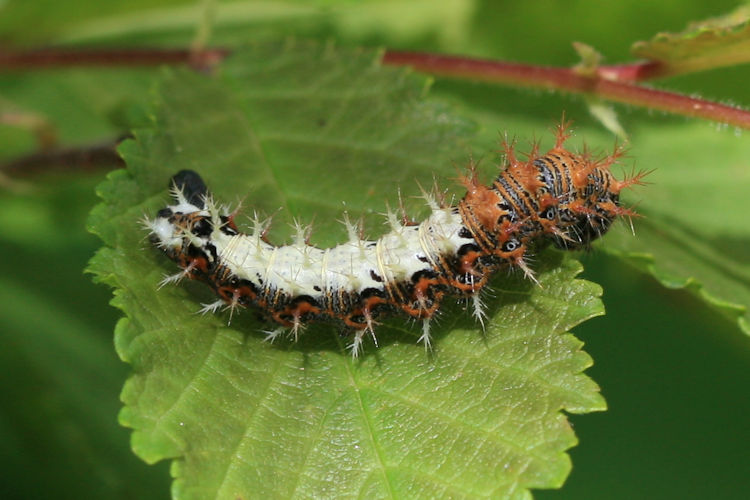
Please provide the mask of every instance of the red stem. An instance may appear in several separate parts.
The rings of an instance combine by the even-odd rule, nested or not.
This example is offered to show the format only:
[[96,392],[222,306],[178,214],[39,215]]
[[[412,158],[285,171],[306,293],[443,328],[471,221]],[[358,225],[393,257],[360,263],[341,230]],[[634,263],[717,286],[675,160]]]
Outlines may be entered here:
[[[414,52],[385,51],[382,63],[392,65],[409,65],[420,71],[446,76],[488,81],[519,86],[536,87],[593,95],[609,100],[693,117],[697,117],[750,129],[750,112],[742,109],[667,91],[651,89],[631,83],[669,74],[669,69],[657,62],[648,62],[597,67],[591,75],[570,68],[541,66]],[[12,69],[28,70],[41,68],[95,65],[117,65],[134,66],[168,64],[188,64],[200,69],[210,68],[225,58],[231,51],[219,48],[195,52],[184,49],[121,49],[83,50],[53,49],[31,52],[0,52],[0,71]]]
[[598,67],[595,75],[584,75],[573,69],[493,61],[452,56],[407,52],[387,51],[383,59],[384,64],[411,66],[419,71],[445,76],[467,78],[505,84],[559,90],[592,95],[617,102],[694,117],[703,118],[744,128],[750,129],[750,112],[742,109],[667,91],[652,89],[624,81],[616,81],[609,78],[613,75],[621,76],[628,80],[638,80],[660,74],[661,68],[657,63]]

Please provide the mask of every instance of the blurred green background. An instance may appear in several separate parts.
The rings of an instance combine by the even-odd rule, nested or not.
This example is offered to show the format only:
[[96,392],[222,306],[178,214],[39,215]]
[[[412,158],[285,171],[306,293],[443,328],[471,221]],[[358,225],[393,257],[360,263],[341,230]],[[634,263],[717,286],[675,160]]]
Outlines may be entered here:
[[[111,291],[92,284],[82,270],[100,242],[83,229],[88,211],[97,202],[93,189],[107,172],[103,168],[92,171],[62,171],[12,176],[0,183],[0,364],[0,457],[0,498],[168,498],[169,482],[168,463],[146,466],[129,451],[129,431],[117,425],[118,394],[129,368],[115,356],[111,333],[120,313],[107,305]],[[715,314],[688,293],[667,290],[601,251],[582,256],[586,277],[602,285],[608,314],[575,329],[596,363],[587,373],[600,385],[611,409],[604,413],[571,417],[581,444],[572,450],[573,472],[561,491],[535,492],[536,498],[746,498],[749,481],[750,345],[734,324]],[[731,1],[608,2],[537,2],[479,1],[414,2],[321,0],[302,2],[219,2],[212,43],[230,45],[256,39],[278,39],[288,35],[336,41],[341,44],[457,53],[542,64],[569,65],[577,61],[570,43],[578,40],[594,46],[612,62],[627,61],[629,45],[664,30],[680,31],[688,22],[726,13],[739,5]],[[193,39],[203,2],[170,1],[0,0],[0,50],[60,44],[89,46],[186,45]],[[62,146],[96,143],[116,137],[140,116],[158,68],[138,69],[74,69],[0,73],[0,112],[32,112],[45,117],[55,126]],[[539,92],[512,90],[488,85],[437,79],[431,93],[474,112],[490,105],[495,113],[542,115],[551,103],[585,119],[587,113],[580,99]],[[659,82],[670,89],[701,93],[708,98],[750,105],[747,67],[737,67]],[[30,152],[36,148],[32,132],[0,124],[0,163]],[[665,120],[634,109],[618,107],[625,123],[628,119]]]

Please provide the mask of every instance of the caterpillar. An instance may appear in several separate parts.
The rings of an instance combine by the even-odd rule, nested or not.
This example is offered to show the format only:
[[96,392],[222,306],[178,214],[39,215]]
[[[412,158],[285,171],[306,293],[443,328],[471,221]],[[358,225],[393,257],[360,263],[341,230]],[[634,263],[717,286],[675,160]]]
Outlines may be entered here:
[[292,245],[276,246],[266,239],[269,222],[254,216],[250,234],[240,232],[228,208],[217,205],[199,174],[189,170],[180,171],[171,179],[171,194],[176,204],[165,207],[145,223],[155,244],[182,269],[179,273],[166,277],[161,284],[177,282],[186,277],[207,283],[219,297],[200,311],[214,312],[223,306],[231,310],[254,305],[280,327],[267,333],[270,340],[285,331],[296,337],[310,321],[329,320],[341,324],[343,333],[353,333],[352,355],[359,355],[366,334],[377,344],[375,332],[378,316],[399,311],[423,322],[419,341],[430,347],[430,323],[447,295],[467,298],[475,318],[484,326],[485,312],[481,294],[493,273],[504,268],[517,269],[536,282],[528,257],[550,243],[561,249],[576,250],[589,247],[592,241],[606,233],[617,217],[636,215],[629,209],[620,206],[619,195],[624,188],[640,183],[643,173],[618,181],[609,169],[624,152],[620,147],[604,158],[595,159],[587,152],[575,154],[562,147],[570,134],[565,122],[557,126],[555,146],[541,156],[535,144],[524,162],[516,157],[513,143],[504,140],[505,165],[489,186],[480,183],[474,163],[459,180],[468,192],[457,204],[438,203],[433,195],[424,194],[431,213],[420,223],[403,220],[390,210],[387,216],[391,231],[376,240],[362,240],[355,225],[345,220],[349,237],[345,243],[324,250],[307,244],[308,228],[298,227],[296,239]]

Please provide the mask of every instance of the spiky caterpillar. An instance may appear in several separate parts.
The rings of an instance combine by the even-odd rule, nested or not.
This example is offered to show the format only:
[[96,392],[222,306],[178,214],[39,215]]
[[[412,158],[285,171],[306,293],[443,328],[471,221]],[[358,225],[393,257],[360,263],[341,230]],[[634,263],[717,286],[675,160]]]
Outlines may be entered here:
[[160,210],[155,219],[146,222],[156,244],[183,269],[179,274],[165,278],[165,284],[186,277],[203,281],[213,288],[220,299],[204,307],[203,311],[214,311],[225,304],[232,310],[254,304],[281,327],[269,335],[271,339],[286,328],[296,337],[308,322],[322,318],[339,322],[345,331],[354,332],[353,355],[359,352],[365,333],[375,338],[376,318],[387,311],[401,311],[423,322],[421,341],[430,346],[430,319],[437,313],[446,294],[470,298],[474,316],[483,324],[484,314],[480,293],[492,273],[502,268],[520,268],[530,280],[536,281],[527,261],[531,253],[550,243],[564,249],[581,249],[606,232],[617,216],[633,214],[618,204],[621,189],[640,182],[641,174],[620,182],[609,172],[622,150],[599,160],[566,150],[563,145],[568,136],[564,125],[558,126],[555,146],[541,157],[535,146],[525,162],[517,160],[511,144],[504,143],[507,165],[489,187],[479,182],[473,165],[460,180],[468,191],[456,206],[441,205],[425,194],[431,214],[421,223],[404,222],[390,212],[388,218],[392,230],[375,241],[361,240],[356,227],[347,222],[349,241],[326,250],[307,245],[307,231],[301,228],[293,245],[275,246],[266,240],[267,223],[255,217],[251,234],[240,233],[231,213],[215,204],[199,174],[183,170],[172,178],[172,195],[177,203]]

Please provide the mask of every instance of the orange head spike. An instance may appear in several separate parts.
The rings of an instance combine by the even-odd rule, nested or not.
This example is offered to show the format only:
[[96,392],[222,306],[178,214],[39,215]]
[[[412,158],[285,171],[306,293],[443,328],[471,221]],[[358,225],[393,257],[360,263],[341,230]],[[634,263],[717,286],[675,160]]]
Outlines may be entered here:
[[456,179],[459,183],[465,187],[469,191],[475,191],[478,187],[482,185],[478,177],[477,164],[472,158],[466,168],[464,173],[460,173]]
[[531,143],[531,150],[523,156],[526,156],[528,163],[531,163],[539,157],[540,145],[540,141],[535,138]]
[[572,120],[566,121],[565,118],[565,114],[563,113],[560,124],[555,127],[554,131],[556,138],[555,146],[554,149],[561,149],[565,142],[573,134],[569,131],[573,123]]
[[517,164],[517,159],[514,151],[516,143],[516,138],[509,139],[506,133],[501,142],[502,151],[505,155],[507,164],[512,165]]
[[610,155],[605,156],[593,162],[596,167],[604,169],[608,169],[620,159],[626,155],[627,149],[621,145],[615,144],[613,151]]
[[636,172],[631,172],[631,174],[622,180],[618,182],[615,188],[617,193],[618,192],[623,189],[628,188],[635,185],[642,186],[650,183],[643,181],[643,178],[650,174],[654,172],[654,169],[648,171],[644,170]]
[[588,145],[584,143],[583,148],[583,150],[580,154],[581,157],[583,161],[588,162],[593,162],[592,158],[593,156],[591,151]]

